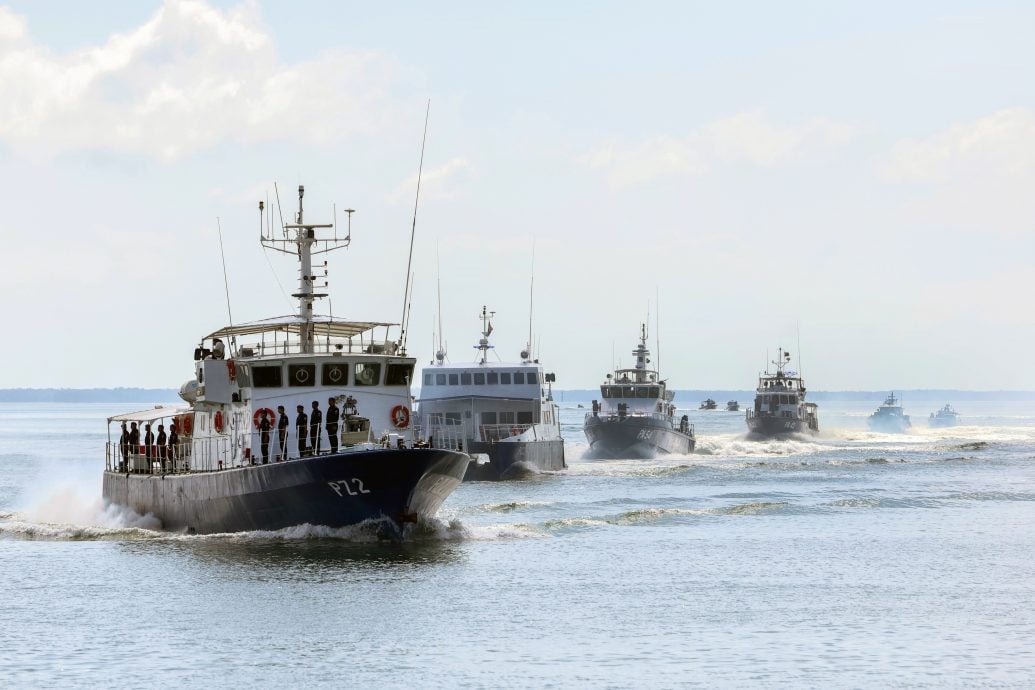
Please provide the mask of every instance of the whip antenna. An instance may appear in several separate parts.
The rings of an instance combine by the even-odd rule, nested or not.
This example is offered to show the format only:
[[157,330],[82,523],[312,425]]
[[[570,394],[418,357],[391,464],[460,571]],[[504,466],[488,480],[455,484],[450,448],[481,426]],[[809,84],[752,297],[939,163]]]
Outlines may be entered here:
[[422,142],[418,174],[413,217],[411,228],[411,239],[410,243],[403,303],[403,313],[401,321],[400,340],[400,353],[405,355],[407,328],[408,305],[410,300],[412,257],[415,235],[415,228],[419,199],[420,188],[428,122],[430,113],[430,98],[427,104],[424,131]]
[[[223,245],[223,241],[221,231],[221,225],[219,217],[217,215],[217,228],[219,240],[224,280],[224,284],[227,304],[229,324],[232,329],[233,325],[229,292],[227,272],[225,258],[225,253]],[[231,345],[235,346],[235,337],[231,337]]]

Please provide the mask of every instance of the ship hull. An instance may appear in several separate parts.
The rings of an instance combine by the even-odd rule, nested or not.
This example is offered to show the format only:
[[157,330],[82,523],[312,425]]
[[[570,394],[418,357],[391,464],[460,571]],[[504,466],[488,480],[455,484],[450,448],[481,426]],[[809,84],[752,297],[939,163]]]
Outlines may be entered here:
[[648,459],[667,454],[688,454],[693,452],[695,445],[695,437],[672,428],[664,422],[655,418],[631,416],[621,417],[608,417],[590,416],[585,422],[584,431],[590,446],[591,457],[603,459]]
[[959,422],[957,418],[940,418],[936,417],[929,420],[929,426],[933,428],[941,428],[958,426]]
[[558,471],[566,468],[563,440],[558,439],[524,442],[499,441],[495,443],[468,441],[468,450],[473,455],[485,455],[489,458],[488,462],[470,464],[464,477],[464,481],[490,481],[511,479],[544,471]]
[[103,497],[107,502],[129,507],[141,515],[150,514],[161,520],[164,529],[199,534],[281,529],[302,524],[322,525],[334,528],[357,524],[366,520],[387,518],[400,535],[405,523],[434,516],[444,500],[460,484],[470,459],[465,453],[436,449],[371,449],[212,472],[158,475],[104,472]]
[[870,416],[867,421],[869,428],[873,431],[885,433],[904,433],[908,431],[912,424],[906,416],[882,416],[880,417]]
[[746,421],[749,433],[756,436],[769,438],[797,434],[818,433],[818,423],[815,428],[809,424],[808,420],[803,419],[756,415],[748,417]]

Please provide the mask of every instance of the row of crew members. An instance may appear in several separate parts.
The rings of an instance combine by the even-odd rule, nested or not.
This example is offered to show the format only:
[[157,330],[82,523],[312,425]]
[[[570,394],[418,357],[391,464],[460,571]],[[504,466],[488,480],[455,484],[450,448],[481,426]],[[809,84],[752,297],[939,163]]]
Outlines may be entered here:
[[[164,425],[159,423],[157,435],[153,433],[151,423],[146,423],[144,427],[143,446],[143,453],[148,461],[155,459],[161,461],[164,470],[166,461],[173,461],[179,455],[179,437],[176,422],[170,424],[169,434],[166,434]],[[124,420],[121,424],[120,446],[121,458],[120,471],[128,471],[130,455],[139,454],[141,445],[141,435],[137,422],[132,422],[129,428]]]
[[[335,398],[329,398],[325,418],[318,401],[312,401],[312,411],[307,415],[304,405],[297,405],[296,410],[295,427],[299,457],[307,457],[320,454],[322,443],[321,425],[326,432],[331,454],[338,452],[340,412]],[[277,446],[274,461],[283,461],[287,459],[287,439],[290,421],[284,406],[277,406],[276,428],[277,432]],[[263,464],[269,464],[271,438],[274,422],[263,407],[259,412],[260,450]],[[350,396],[345,401],[346,413],[356,414],[356,400]]]

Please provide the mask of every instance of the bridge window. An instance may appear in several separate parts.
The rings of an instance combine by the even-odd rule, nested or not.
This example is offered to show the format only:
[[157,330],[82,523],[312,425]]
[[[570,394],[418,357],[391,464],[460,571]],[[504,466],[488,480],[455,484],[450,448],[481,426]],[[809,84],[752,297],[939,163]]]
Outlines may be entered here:
[[524,376],[524,372],[515,372],[513,375],[514,380],[514,384],[521,385],[525,384]]
[[637,387],[636,390],[636,396],[639,398],[647,398],[649,394],[649,387]]
[[485,385],[485,374],[480,372],[474,374],[474,385]]
[[515,413],[512,411],[507,411],[503,412],[498,412],[498,424],[513,424],[515,421]]
[[449,385],[454,386],[459,385],[459,375],[455,373],[448,374],[448,379]]
[[348,377],[348,363],[334,363],[332,364],[324,364],[322,368],[322,385],[327,386],[346,386]]
[[533,413],[530,411],[519,411],[517,414],[517,424],[533,424]]
[[436,385],[443,386],[447,384],[447,374],[436,374]]
[[288,366],[288,371],[289,385],[295,387],[308,387],[316,385],[316,369],[315,364],[297,364]]
[[496,412],[481,412],[481,418],[482,424],[487,425],[493,425],[497,424],[497,416]]
[[487,383],[490,385],[494,385],[499,384],[499,377],[497,372],[487,372]]
[[601,389],[601,394],[603,398],[610,398],[611,396],[610,387],[606,386],[601,386],[600,391]]
[[282,368],[279,364],[274,366],[253,366],[253,380],[255,388],[276,388],[282,386]]
[[425,373],[424,376],[424,385],[427,386],[431,386],[433,385],[432,380],[433,382],[433,375],[429,373]]
[[381,368],[381,363],[357,363],[355,366],[354,375],[355,385],[360,386],[377,386],[380,380]]
[[533,371],[526,372],[526,383],[530,384],[534,384],[538,383],[538,379],[537,372]]
[[512,380],[510,372],[500,372],[500,383],[503,385],[510,385]]
[[389,363],[386,368],[385,385],[393,386],[408,385],[412,379],[413,369],[414,365],[411,363]]
[[460,378],[461,384],[466,386],[472,384],[472,377],[470,373],[461,373]]
[[651,387],[650,390],[650,397],[653,398],[657,398],[659,397],[660,389],[659,387]]

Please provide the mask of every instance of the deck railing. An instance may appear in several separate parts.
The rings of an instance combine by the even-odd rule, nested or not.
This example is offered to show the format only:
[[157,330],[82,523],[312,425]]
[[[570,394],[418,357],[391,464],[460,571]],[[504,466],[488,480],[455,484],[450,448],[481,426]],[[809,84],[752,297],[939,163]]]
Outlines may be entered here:
[[[369,354],[395,356],[397,352],[396,342],[389,340],[372,341],[368,340],[359,341],[320,340],[317,333],[317,338],[313,343],[311,352],[318,354],[329,354],[340,353],[344,355],[353,354]],[[297,354],[304,354],[301,343],[297,340],[272,342],[257,342],[241,346],[232,356],[232,358]]]
[[[106,470],[138,474],[179,474],[193,472],[208,472],[260,464],[291,461],[331,453],[331,445],[322,427],[319,446],[314,442],[311,433],[307,433],[301,446],[296,427],[289,427],[282,440],[277,429],[268,432],[268,447],[264,457],[262,432],[256,431],[238,438],[241,448],[235,459],[233,452],[233,439],[229,436],[192,438],[174,445],[132,446],[115,441],[105,443]],[[412,438],[409,433],[383,433],[376,438],[367,432],[347,432],[339,427],[337,451],[361,445],[365,447],[421,447],[426,445],[415,428]],[[443,433],[441,444],[437,439],[434,447],[456,449],[464,447],[462,441],[449,446],[450,438]]]

